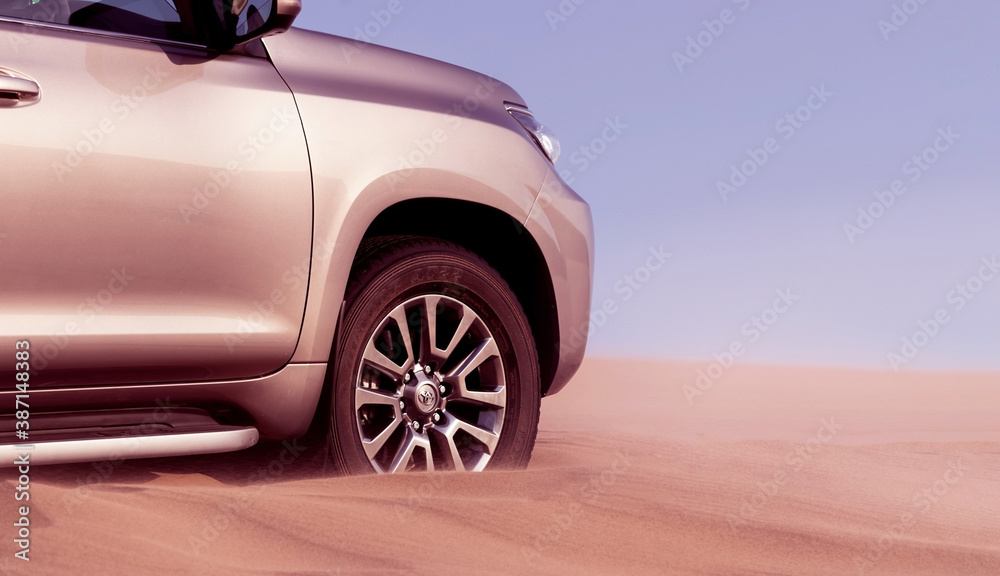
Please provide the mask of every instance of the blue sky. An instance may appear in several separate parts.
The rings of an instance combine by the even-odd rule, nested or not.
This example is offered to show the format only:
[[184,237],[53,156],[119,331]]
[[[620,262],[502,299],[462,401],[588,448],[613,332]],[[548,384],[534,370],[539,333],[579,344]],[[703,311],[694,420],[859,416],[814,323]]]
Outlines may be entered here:
[[[998,3],[971,0],[794,2],[735,0],[657,2],[557,1],[497,3],[401,0],[402,11],[380,29],[373,42],[473,68],[509,83],[525,96],[538,117],[560,135],[565,153],[558,166],[593,207],[598,241],[594,309],[610,299],[614,313],[602,318],[591,339],[590,353],[681,359],[708,359],[740,344],[745,362],[923,369],[999,370],[1000,362],[1000,275],[982,262],[1000,254],[1000,201],[996,154],[1000,147],[1000,44]],[[306,0],[298,26],[351,37],[391,3],[387,0],[349,2]],[[648,274],[642,270],[651,249],[662,247],[673,256],[664,267]],[[613,143],[599,140],[608,121],[628,126]]]

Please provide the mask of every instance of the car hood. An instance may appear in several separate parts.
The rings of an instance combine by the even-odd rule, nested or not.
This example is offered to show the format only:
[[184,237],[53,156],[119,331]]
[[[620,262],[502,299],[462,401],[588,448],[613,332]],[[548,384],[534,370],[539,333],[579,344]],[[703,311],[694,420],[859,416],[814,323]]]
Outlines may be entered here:
[[491,77],[457,66],[420,56],[355,40],[297,28],[293,28],[285,33],[265,38],[264,43],[275,67],[295,93],[315,95],[452,113],[505,125],[511,123],[503,107],[504,101],[525,105],[523,98],[509,86]]

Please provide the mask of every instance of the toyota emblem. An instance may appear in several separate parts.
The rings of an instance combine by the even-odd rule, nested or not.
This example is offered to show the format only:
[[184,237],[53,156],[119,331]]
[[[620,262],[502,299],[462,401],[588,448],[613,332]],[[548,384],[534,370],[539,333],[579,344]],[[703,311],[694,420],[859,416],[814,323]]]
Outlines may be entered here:
[[423,406],[427,407],[431,406],[434,402],[434,394],[429,390],[425,389],[419,393],[418,397],[419,401]]

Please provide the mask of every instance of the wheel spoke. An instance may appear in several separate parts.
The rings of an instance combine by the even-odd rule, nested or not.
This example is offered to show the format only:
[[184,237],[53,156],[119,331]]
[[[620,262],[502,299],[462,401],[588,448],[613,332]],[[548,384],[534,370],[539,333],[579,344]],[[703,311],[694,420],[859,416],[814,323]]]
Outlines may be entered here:
[[426,470],[429,472],[434,472],[435,470],[434,466],[432,448],[428,437],[425,435],[421,437],[425,453],[425,459],[427,467]]
[[454,378],[462,382],[485,361],[494,357],[499,356],[499,351],[493,338],[487,338],[480,343],[459,365],[448,374],[448,378]]
[[458,419],[449,414],[446,414],[446,423],[444,427],[440,429],[441,433],[447,438],[451,456],[457,463],[461,463],[455,441],[455,436],[458,431],[463,431],[474,438],[485,446],[487,454],[493,454],[500,436],[492,432]]
[[447,361],[474,323],[478,320],[478,316],[469,308],[461,303],[461,318],[446,348],[438,348],[438,334],[437,309],[442,297],[435,295],[424,298],[425,321],[425,327],[421,335],[421,361],[426,362],[433,359],[442,365]]
[[401,367],[397,365],[376,348],[374,341],[370,341],[367,346],[363,358],[368,364],[397,379],[401,378],[409,368],[408,366]]
[[[448,451],[444,454],[452,463],[454,470],[459,471],[466,471],[459,451],[454,439],[454,427],[449,426],[444,428],[437,427],[432,430],[444,439]],[[447,419],[455,420],[450,415],[446,415]]]
[[406,435],[387,471],[389,473],[395,473],[404,472],[412,457],[416,449],[420,448],[424,450],[428,471],[433,471],[433,461],[431,453],[429,441],[425,435],[415,433],[412,429],[407,428]]
[[396,322],[398,328],[403,342],[406,354],[406,359],[403,365],[402,369],[404,373],[412,368],[415,362],[414,353],[410,336],[409,326],[404,307],[397,307],[390,315]]
[[394,407],[394,415],[399,417],[399,397],[387,393],[365,388],[356,388],[355,392],[356,408],[366,405],[385,405]]
[[440,361],[444,359],[440,357],[436,344],[437,334],[437,306],[441,299],[440,296],[432,295],[424,298],[424,328],[421,333],[420,344],[420,357],[423,362],[433,359]]
[[403,421],[399,407],[399,400],[396,396],[364,388],[355,388],[355,403],[356,409],[366,406],[376,405],[383,406],[391,406],[393,410],[393,421],[373,439],[369,440],[362,439],[363,447],[369,459],[374,459],[378,453]]
[[463,316],[452,338],[447,347],[439,352],[443,359],[449,358],[468,331],[473,324],[478,318],[472,310],[463,304],[462,308]]
[[459,392],[459,397],[463,399],[498,408],[505,408],[506,403],[505,390],[502,389],[494,392],[488,392],[470,391],[466,389]]
[[396,418],[380,433],[373,440],[361,440],[368,459],[375,459],[377,455],[382,449],[387,441],[398,428],[402,422],[402,418]]
[[460,424],[456,427],[466,432],[484,445],[486,448],[486,454],[493,454],[499,439],[498,435],[473,425],[460,421],[456,421]]
[[485,340],[464,360],[451,373],[447,375],[446,380],[453,380],[457,385],[454,393],[459,398],[499,408],[506,407],[506,393],[503,387],[496,391],[473,391],[468,389],[466,378],[489,359],[499,356],[499,351],[494,340],[490,338]]

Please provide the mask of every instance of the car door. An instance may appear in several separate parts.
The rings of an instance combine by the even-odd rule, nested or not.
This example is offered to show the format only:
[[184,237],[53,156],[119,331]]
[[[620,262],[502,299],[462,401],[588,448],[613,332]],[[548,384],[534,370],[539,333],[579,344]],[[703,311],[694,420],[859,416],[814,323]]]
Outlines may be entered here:
[[298,338],[304,310],[312,224],[312,194],[305,138],[291,93],[264,54],[216,54],[199,46],[186,15],[181,16],[172,0],[121,0],[110,2],[12,0],[0,6],[0,381],[13,382],[15,342],[30,341],[34,387],[49,387],[224,380],[254,377],[278,370],[291,358]]

